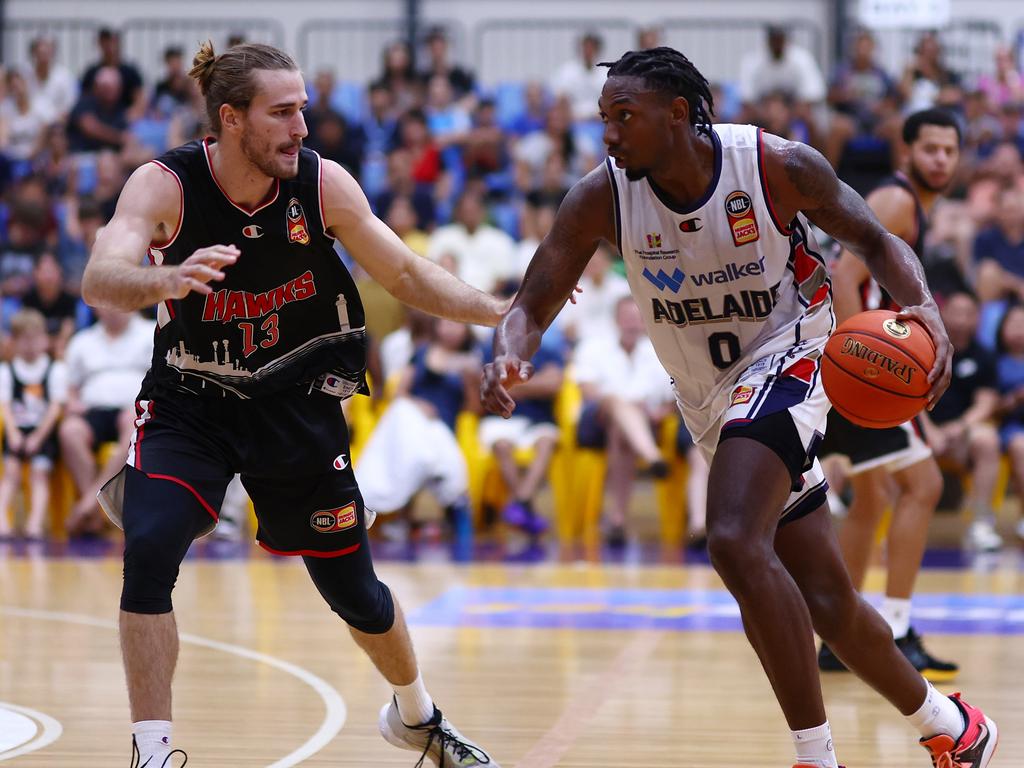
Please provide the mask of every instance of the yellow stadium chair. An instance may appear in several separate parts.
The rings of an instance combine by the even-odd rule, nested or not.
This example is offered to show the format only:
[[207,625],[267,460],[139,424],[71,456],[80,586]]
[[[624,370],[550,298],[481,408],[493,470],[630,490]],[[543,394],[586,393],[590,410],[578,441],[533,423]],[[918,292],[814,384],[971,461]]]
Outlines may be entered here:
[[677,413],[663,420],[660,426],[659,443],[662,453],[669,467],[669,473],[665,478],[655,481],[654,486],[659,516],[662,545],[679,546],[685,539],[686,503],[686,487],[689,471],[688,463],[679,455],[676,445],[680,419]]

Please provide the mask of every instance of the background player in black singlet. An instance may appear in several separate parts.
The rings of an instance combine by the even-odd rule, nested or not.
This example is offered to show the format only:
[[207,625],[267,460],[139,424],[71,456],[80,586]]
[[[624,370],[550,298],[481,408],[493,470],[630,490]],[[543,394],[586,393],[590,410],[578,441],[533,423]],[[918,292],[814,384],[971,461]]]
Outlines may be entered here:
[[[412,253],[371,211],[355,180],[339,166],[300,146],[307,132],[301,110],[307,101],[303,78],[289,56],[267,45],[238,45],[217,57],[208,42],[198,52],[192,72],[205,98],[213,138],[183,146],[138,169],[125,186],[112,221],[98,236],[83,282],[83,295],[90,304],[130,310],[160,304],[153,364],[140,393],[135,433],[125,469],[100,492],[104,510],[124,526],[126,541],[120,625],[138,767],[168,768],[180,750],[171,751],[171,681],[179,646],[170,597],[180,562],[194,537],[212,528],[228,481],[239,472],[256,508],[259,543],[271,551],[302,556],[316,587],[395,691],[380,713],[380,728],[386,740],[436,762],[461,767],[498,764],[444,720],[423,685],[402,613],[387,587],[378,581],[370,559],[362,499],[355,484],[339,399],[363,388],[365,344],[362,307],[350,276],[332,249],[335,236],[368,273],[399,299],[427,312],[470,323],[495,325],[505,305]],[[146,251],[156,266],[139,265]]]
[[[929,655],[910,623],[911,597],[926,545],[929,526],[941,495],[943,477],[924,439],[920,419],[892,429],[870,429],[856,426],[831,410],[821,455],[842,454],[850,458],[849,480],[854,495],[838,538],[854,584],[862,589],[877,529],[885,510],[892,505],[892,518],[887,537],[887,577],[884,601],[880,611],[891,627],[898,646],[924,676],[934,682],[947,682],[957,674],[958,665]],[[955,173],[959,156],[960,130],[954,117],[942,109],[928,109],[909,116],[903,125],[904,157],[902,169],[867,196],[866,201],[888,231],[904,240],[922,259],[928,216]],[[873,281],[863,262],[849,251],[842,252],[833,273],[834,305],[838,323],[866,309],[901,310],[897,303]],[[845,668],[824,644],[819,655],[819,667],[837,672]]]

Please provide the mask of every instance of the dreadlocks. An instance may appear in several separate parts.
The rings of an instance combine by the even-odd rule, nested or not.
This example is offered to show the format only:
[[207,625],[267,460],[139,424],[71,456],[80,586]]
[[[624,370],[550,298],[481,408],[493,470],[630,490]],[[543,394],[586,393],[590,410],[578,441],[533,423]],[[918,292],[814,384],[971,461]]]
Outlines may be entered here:
[[608,76],[629,76],[641,78],[649,88],[668,93],[673,97],[683,97],[690,106],[690,122],[700,132],[711,135],[710,116],[714,115],[712,94],[708,82],[687,57],[674,49],[667,47],[658,47],[651,49],[628,52],[615,62],[602,62],[597,65],[609,67]]

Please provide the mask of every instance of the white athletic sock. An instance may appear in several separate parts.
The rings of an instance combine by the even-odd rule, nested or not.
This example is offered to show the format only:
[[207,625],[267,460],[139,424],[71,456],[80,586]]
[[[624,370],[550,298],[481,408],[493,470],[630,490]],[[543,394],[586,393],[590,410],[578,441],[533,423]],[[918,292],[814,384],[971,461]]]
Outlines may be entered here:
[[939,692],[929,683],[928,688],[924,702],[916,712],[906,717],[909,723],[917,729],[923,737],[928,738],[941,734],[945,734],[955,739],[959,738],[966,727],[962,713],[955,703],[949,698]]
[[434,709],[432,698],[426,689],[420,674],[418,674],[416,680],[411,684],[404,686],[393,685],[400,716],[404,724],[413,726],[422,724],[427,722],[433,717]]
[[911,600],[885,597],[879,612],[891,628],[895,639],[906,637],[910,627]]
[[144,763],[148,758],[152,757],[161,760],[167,756],[171,750],[171,737],[172,725],[171,721],[155,720],[133,722],[132,731],[141,758],[140,763]]
[[797,761],[800,764],[822,768],[838,768],[837,760],[833,747],[830,726],[827,720],[824,724],[814,728],[791,732],[796,751]]

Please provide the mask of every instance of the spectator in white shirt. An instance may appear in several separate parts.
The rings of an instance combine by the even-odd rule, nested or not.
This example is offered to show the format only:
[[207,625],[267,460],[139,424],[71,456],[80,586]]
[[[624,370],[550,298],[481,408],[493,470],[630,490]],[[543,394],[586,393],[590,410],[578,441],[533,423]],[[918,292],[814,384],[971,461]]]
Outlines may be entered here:
[[482,196],[475,188],[467,187],[456,204],[453,223],[436,229],[431,236],[427,252],[427,257],[445,267],[451,262],[452,270],[461,280],[482,291],[491,292],[515,274],[515,243],[504,231],[485,223],[486,210]]
[[596,33],[590,32],[584,35],[580,43],[580,58],[567,61],[556,70],[549,83],[549,90],[557,96],[566,95],[571,100],[573,119],[578,120],[598,119],[597,103],[607,76],[607,69],[596,66],[603,46],[603,40]]
[[[153,323],[134,313],[125,313],[108,309],[95,309],[98,323],[75,334],[69,342],[66,355],[69,386],[67,414],[60,426],[59,433],[62,455],[80,494],[80,499],[73,507],[68,523],[69,533],[76,534],[98,532],[103,525],[95,495],[102,485],[117,472],[124,463],[136,418],[134,402],[143,379],[151,364],[153,345]],[[98,472],[94,452],[101,444],[118,442],[105,465]]]
[[646,333],[641,313],[631,296],[624,296],[616,305],[617,334],[610,336],[595,336],[580,345],[575,354],[573,376],[580,387],[584,405],[578,423],[577,440],[581,447],[606,447],[608,456],[606,480],[610,499],[607,521],[609,543],[619,545],[625,542],[625,526],[638,458],[652,477],[662,478],[667,475],[668,467],[659,450],[655,435],[656,425],[672,411],[674,398],[669,379]]
[[575,305],[566,305],[556,320],[565,337],[575,343],[582,343],[592,338],[608,339],[617,337],[616,308],[620,300],[630,295],[628,280],[612,268],[616,258],[611,246],[602,242],[586,267],[579,282],[582,292],[577,295]]
[[35,37],[30,43],[29,50],[31,64],[24,73],[28,87],[34,102],[45,116],[48,123],[63,121],[67,116],[77,100],[78,92],[77,82],[67,68],[54,62],[56,45],[52,37]]

